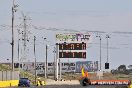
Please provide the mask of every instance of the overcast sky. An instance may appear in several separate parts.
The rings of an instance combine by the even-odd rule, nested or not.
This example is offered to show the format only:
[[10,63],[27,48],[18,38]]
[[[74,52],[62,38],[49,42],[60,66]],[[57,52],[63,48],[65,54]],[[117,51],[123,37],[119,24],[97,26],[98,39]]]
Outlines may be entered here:
[[[53,46],[55,43],[55,34],[58,33],[68,32],[69,33],[73,30],[77,30],[81,32],[85,33],[88,31],[101,31],[106,33],[101,33],[102,39],[102,58],[103,62],[102,66],[104,66],[104,62],[106,62],[106,37],[105,39],[106,34],[109,34],[111,38],[109,40],[109,60],[111,68],[115,68],[116,67],[120,64],[127,64],[125,65],[131,64],[132,58],[131,60],[132,54],[131,56],[132,48],[132,35],[131,31],[132,27],[132,0],[15,0],[15,4],[19,5],[15,14],[15,25],[20,25],[22,22],[22,13],[24,13],[27,17],[27,19],[31,19],[32,20],[27,20],[28,30],[30,30],[31,34],[29,34],[31,43],[28,45],[29,49],[29,54],[30,61],[32,61],[33,55],[32,49],[33,43],[33,35],[37,35],[37,53],[36,57],[38,58],[38,61],[43,61],[45,56],[43,41],[42,37],[47,37],[47,40],[50,41],[50,45],[48,41],[47,43],[51,46],[49,46],[49,61],[53,61]],[[11,11],[12,1],[14,0],[0,0],[0,61],[6,61],[6,58],[11,58],[11,44],[10,46],[11,38],[11,25]],[[92,37],[92,40],[90,44],[88,44],[87,53],[87,59],[85,60],[99,60],[99,39],[95,37],[98,33],[91,33]],[[19,28],[15,28],[15,58],[17,58],[17,29]],[[61,30],[56,31],[53,31],[53,29],[54,28],[60,29]],[[66,29],[71,30],[71,31],[59,31]],[[49,29],[47,28],[51,28],[52,30],[45,30],[44,28]],[[36,26],[38,29],[33,28],[32,26]],[[77,60],[81,60],[79,59],[74,59]],[[118,33],[120,32],[124,32],[122,33]],[[5,25],[7,26],[2,26]]]

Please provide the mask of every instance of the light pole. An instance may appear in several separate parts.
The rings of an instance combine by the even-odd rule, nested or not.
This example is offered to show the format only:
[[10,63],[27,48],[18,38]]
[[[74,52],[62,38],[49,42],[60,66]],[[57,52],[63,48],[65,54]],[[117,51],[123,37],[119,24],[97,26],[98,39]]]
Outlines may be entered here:
[[59,49],[58,51],[59,47],[59,45],[60,44],[56,43],[56,81],[58,81],[58,65],[59,53]]
[[106,37],[107,39],[107,62],[108,64],[109,57],[108,53],[109,55],[108,47],[108,43],[109,45],[108,40],[110,37],[107,33]]
[[20,50],[20,46],[19,48],[20,44],[19,43],[20,39],[19,38],[20,30],[18,28],[18,55],[19,67],[18,65],[19,69],[19,78],[20,76],[20,52],[19,54]]
[[34,35],[34,56],[35,62],[34,66],[35,72],[35,86],[36,84],[36,49],[35,45],[36,37]]
[[48,77],[47,73],[48,69],[47,70],[48,66],[47,57],[47,51],[48,47],[46,43],[46,66],[45,64],[46,68],[45,66],[46,70],[46,79]]
[[55,59],[56,49],[55,51],[56,48],[54,46],[54,52],[53,50],[54,56],[54,81],[55,79],[55,65],[56,67],[55,63],[56,63]]
[[101,57],[101,36],[99,35],[100,36],[95,36],[99,38],[100,42],[100,72],[102,70],[101,67],[101,60],[102,62]]
[[[44,70],[45,74],[45,78],[47,78],[47,62],[46,64],[47,60],[47,43],[46,45],[46,50],[45,61],[44,66],[45,64],[45,70],[44,68],[45,72]],[[46,38],[41,37],[44,39],[45,42]]]

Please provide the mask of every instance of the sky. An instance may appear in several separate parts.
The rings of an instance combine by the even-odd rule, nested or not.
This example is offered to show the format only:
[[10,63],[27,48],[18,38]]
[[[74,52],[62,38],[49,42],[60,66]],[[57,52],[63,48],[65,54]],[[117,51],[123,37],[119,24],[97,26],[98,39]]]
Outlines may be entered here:
[[[92,41],[88,44],[87,53],[87,58],[86,60],[91,60],[94,61],[99,60],[99,38],[96,38],[96,35],[101,35],[102,39],[102,64],[103,68],[106,61],[106,55],[107,57],[106,48],[106,34],[110,34],[109,45],[109,58],[110,68],[117,68],[120,64],[124,64],[127,65],[131,64],[132,40],[132,30],[131,32],[132,27],[131,22],[132,24],[132,0],[15,0],[15,4],[17,4],[18,5],[17,10],[15,13],[15,19],[14,24],[17,25],[23,25],[23,23],[22,18],[23,20],[23,13],[27,18],[27,30],[31,32],[27,35],[29,35],[30,41],[28,44],[28,50],[27,52],[29,60],[27,61],[33,61],[34,56],[33,55],[33,37],[35,34],[36,38],[36,57],[38,61],[42,61],[45,60],[45,44],[49,44],[48,51],[48,60],[51,61],[53,60],[53,48],[56,41],[55,40],[55,34],[58,33],[70,33],[76,31],[78,31],[84,33],[88,33],[88,31],[99,31],[103,33],[92,32],[89,34],[93,35],[91,37]],[[14,0],[0,0],[0,61],[2,62],[6,62],[8,57],[10,61],[11,59],[11,44],[10,46],[11,40],[11,17],[12,17],[11,13],[12,1]],[[18,32],[17,34],[17,29],[23,30],[23,28],[21,27],[16,27],[14,28],[15,32],[15,60],[17,61],[17,38]],[[68,59],[71,61],[78,61],[80,60],[85,61],[85,60],[79,59]],[[43,41],[42,37],[46,37],[48,41]],[[62,61],[66,61],[68,60],[63,59]],[[58,29],[59,30],[54,30],[54,28]],[[47,29],[52,29],[50,30]]]

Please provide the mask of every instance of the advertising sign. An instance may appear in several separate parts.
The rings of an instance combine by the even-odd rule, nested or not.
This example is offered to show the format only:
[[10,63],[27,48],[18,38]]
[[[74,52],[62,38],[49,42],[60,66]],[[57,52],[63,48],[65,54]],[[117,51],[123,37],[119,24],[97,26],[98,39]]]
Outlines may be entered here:
[[23,61],[22,66],[23,64],[22,69],[26,71],[30,71],[34,70],[34,63],[32,62],[24,62]]
[[45,72],[44,68],[45,70],[44,63],[42,62],[37,62],[36,67],[37,74],[44,74],[44,70]]
[[65,33],[63,34],[56,34],[56,42],[58,43],[71,42],[69,43],[82,42],[88,42],[90,38],[90,34],[74,33]]
[[84,70],[89,71],[87,72],[98,71],[98,61],[78,61],[80,62],[76,62],[76,72],[81,72],[81,68],[84,67]]

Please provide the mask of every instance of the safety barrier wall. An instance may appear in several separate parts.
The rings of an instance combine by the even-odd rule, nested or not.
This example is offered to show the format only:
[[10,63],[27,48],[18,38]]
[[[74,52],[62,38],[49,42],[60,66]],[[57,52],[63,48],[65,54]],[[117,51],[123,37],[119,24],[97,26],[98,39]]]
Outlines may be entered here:
[[19,78],[19,71],[0,71],[0,81],[13,80],[18,80]]
[[19,80],[10,80],[6,81],[0,81],[0,88],[6,87],[17,86],[18,86],[18,84]]

